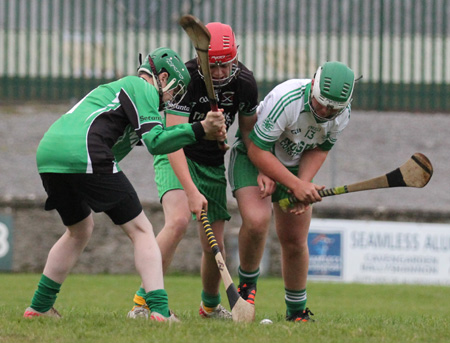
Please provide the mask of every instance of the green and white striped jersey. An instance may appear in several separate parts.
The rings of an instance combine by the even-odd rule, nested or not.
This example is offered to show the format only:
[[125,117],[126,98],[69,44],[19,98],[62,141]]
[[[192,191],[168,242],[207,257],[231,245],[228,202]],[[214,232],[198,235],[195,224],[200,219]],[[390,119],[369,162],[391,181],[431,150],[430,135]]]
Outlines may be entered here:
[[259,105],[257,110],[258,118],[250,137],[254,144],[263,150],[270,151],[287,167],[298,166],[303,151],[313,149],[317,147],[326,151],[330,150],[335,143],[338,136],[348,124],[350,116],[350,106],[340,115],[332,121],[318,122],[310,111],[308,99],[311,88],[311,79],[292,79],[280,84],[271,91]]
[[191,144],[197,141],[197,135],[204,135],[203,128],[197,127],[192,124],[183,124],[164,129],[159,111],[159,96],[155,87],[142,78],[135,76],[128,76],[119,80],[99,86],[88,94],[71,109],[54,123],[45,134],[39,145],[37,152],[37,164],[39,173],[103,173],[108,174],[120,171],[118,164],[137,144],[144,144],[151,154],[164,154],[176,151],[187,144]]

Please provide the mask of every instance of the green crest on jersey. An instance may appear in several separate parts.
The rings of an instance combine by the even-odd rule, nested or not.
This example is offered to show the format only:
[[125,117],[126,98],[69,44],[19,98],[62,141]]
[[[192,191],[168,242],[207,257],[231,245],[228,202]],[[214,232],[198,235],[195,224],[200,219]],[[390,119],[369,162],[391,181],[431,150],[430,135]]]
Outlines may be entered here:
[[271,131],[273,129],[274,125],[274,121],[270,118],[266,118],[263,123],[263,129],[267,131]]

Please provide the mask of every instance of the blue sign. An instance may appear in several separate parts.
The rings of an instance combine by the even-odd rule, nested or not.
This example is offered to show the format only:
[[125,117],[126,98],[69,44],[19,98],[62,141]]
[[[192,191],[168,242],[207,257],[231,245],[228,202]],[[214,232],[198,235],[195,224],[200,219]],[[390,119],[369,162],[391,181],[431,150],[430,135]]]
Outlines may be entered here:
[[8,271],[12,269],[12,253],[13,241],[12,232],[13,228],[12,223],[12,217],[10,216],[0,215],[0,271]]
[[343,264],[342,245],[342,234],[339,232],[335,233],[325,232],[318,232],[310,231],[308,237],[308,244],[310,256],[309,261],[309,268],[308,275],[329,279],[341,279],[342,277]]

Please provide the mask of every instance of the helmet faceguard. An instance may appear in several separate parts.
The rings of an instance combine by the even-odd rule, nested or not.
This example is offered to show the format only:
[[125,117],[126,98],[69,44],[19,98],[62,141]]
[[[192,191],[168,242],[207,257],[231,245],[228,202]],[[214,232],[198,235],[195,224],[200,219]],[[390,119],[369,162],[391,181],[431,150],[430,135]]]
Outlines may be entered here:
[[[206,25],[206,26],[211,36],[210,44],[208,53],[210,66],[218,66],[223,67],[229,65],[231,65],[230,75],[225,78],[219,79],[212,79],[214,87],[221,87],[228,84],[239,73],[238,62],[238,55],[237,51],[238,47],[235,40],[235,36],[230,26],[219,22],[213,22]],[[203,76],[199,67],[199,73]]]
[[[160,98],[160,108],[169,108],[174,106],[180,102],[184,96],[191,78],[189,73],[186,67],[177,53],[170,49],[162,47],[151,52],[140,65],[137,72],[144,72],[152,76],[155,87],[157,87]],[[165,71],[168,75],[167,83],[165,87],[162,86],[158,76]],[[163,104],[163,96],[165,92],[171,91],[173,89],[172,99]]]
[[[309,96],[309,105],[312,113],[318,120],[325,121],[333,120],[345,110],[352,100],[352,95],[355,81],[354,72],[344,64],[340,62],[326,62],[324,65],[319,67],[316,72],[314,78],[314,83]],[[312,97],[321,105],[334,112],[331,116],[325,117],[319,116],[312,105]]]

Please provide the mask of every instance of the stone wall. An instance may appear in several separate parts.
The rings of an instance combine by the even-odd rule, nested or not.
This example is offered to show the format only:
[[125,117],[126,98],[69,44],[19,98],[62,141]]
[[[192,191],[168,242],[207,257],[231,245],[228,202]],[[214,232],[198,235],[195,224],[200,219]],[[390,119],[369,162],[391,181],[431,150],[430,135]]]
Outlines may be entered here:
[[[13,216],[13,257],[12,272],[42,272],[49,251],[52,246],[64,232],[64,227],[56,211],[47,212],[43,210],[43,201],[37,200],[26,200],[10,199],[0,201],[0,214]],[[76,273],[135,273],[133,257],[133,247],[128,237],[103,214],[94,214],[95,226],[91,241],[72,272]],[[317,206],[314,210],[314,218],[329,218],[426,222],[450,222],[450,217],[449,213],[410,211],[401,211],[391,212],[378,210],[343,208]],[[199,242],[196,222],[193,221],[178,248],[170,270],[171,272],[188,273],[199,273],[200,269],[201,246]],[[225,242],[228,254],[227,259],[228,267],[231,273],[235,274],[238,266],[237,245],[237,236],[241,222],[236,206],[230,205],[232,220],[226,224]],[[261,269],[265,274],[276,275],[281,275],[280,264],[280,249],[274,228],[272,224]],[[164,224],[163,212],[159,203],[145,203],[144,209],[154,227],[156,234]]]

